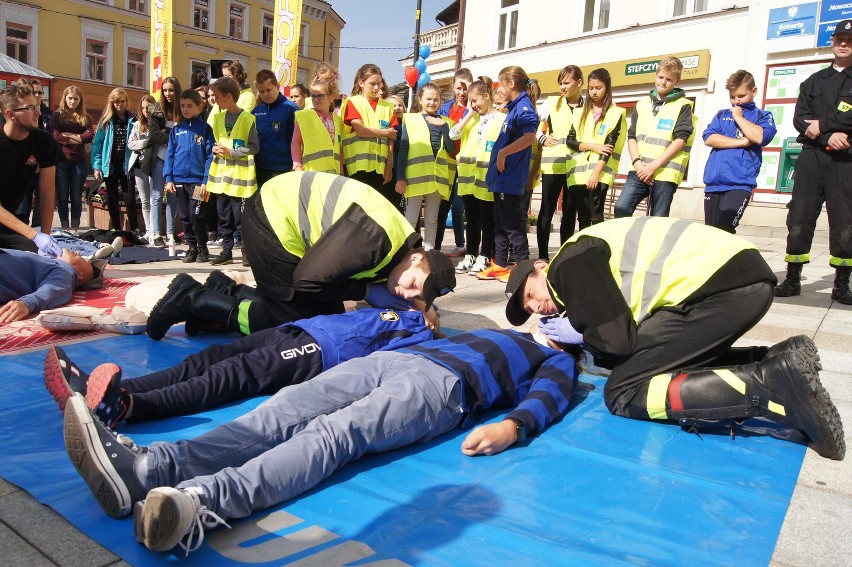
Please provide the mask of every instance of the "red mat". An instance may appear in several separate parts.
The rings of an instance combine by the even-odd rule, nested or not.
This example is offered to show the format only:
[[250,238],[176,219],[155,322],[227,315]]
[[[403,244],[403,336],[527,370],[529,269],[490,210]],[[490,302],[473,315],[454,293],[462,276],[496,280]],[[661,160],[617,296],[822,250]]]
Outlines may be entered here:
[[[116,335],[106,331],[95,331],[51,332],[37,323],[35,315],[23,320],[6,324],[0,324],[0,356],[15,352],[38,349],[48,346],[81,341],[105,335]],[[70,302],[65,306],[77,306],[81,305],[100,308],[110,308],[124,305],[124,299],[127,291],[138,283],[106,277],[102,288],[98,290],[84,291],[78,291],[74,293]]]

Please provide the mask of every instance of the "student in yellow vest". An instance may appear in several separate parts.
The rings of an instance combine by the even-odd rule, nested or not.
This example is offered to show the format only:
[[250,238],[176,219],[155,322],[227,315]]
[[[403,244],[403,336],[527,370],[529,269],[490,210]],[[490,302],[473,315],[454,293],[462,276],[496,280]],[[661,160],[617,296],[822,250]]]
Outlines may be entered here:
[[629,174],[615,207],[615,217],[632,216],[639,202],[646,197],[650,197],[650,211],[652,216],[668,216],[675,192],[685,174],[694,137],[696,118],[693,113],[693,103],[686,98],[683,90],[675,87],[680,80],[683,67],[682,63],[677,57],[668,57],[659,62],[655,82],[655,88],[649,92],[649,96],[638,101],[632,116],[628,136],[628,147],[633,170]]
[[[542,131],[538,136],[538,140],[542,147],[541,168],[542,176],[542,197],[536,227],[539,259],[549,260],[549,242],[553,218],[560,193],[562,194],[562,216],[560,226],[560,244],[564,243],[574,232],[577,214],[576,203],[583,202],[585,195],[585,187],[574,185],[569,192],[568,179],[575,164],[573,154],[577,151],[576,132],[584,103],[581,93],[584,80],[582,70],[575,65],[568,65],[561,70],[558,76],[561,96],[549,96],[542,112]],[[569,148],[566,143],[570,137],[575,147]]]
[[761,320],[771,306],[776,278],[754,244],[715,228],[684,220],[646,216],[616,219],[587,228],[570,238],[549,264],[542,261],[518,263],[507,285],[506,318],[514,325],[524,324],[532,313],[549,316],[538,324],[543,334],[560,343],[581,344],[594,356],[596,365],[611,369],[604,391],[605,404],[613,414],[633,419],[675,421],[687,428],[723,423],[734,427],[733,421],[759,416],[805,433],[820,456],[840,460],[845,456],[845,443],[841,419],[819,379],[819,355],[813,342],[806,336],[795,336],[774,346],[732,347],[733,343]]
[[343,166],[341,148],[343,125],[341,118],[333,113],[334,100],[340,95],[337,83],[317,78],[310,83],[310,98],[313,103],[311,108],[307,108],[296,113],[296,124],[291,145],[294,171],[317,171],[341,175]]
[[422,207],[425,203],[424,218],[424,249],[431,250],[434,246],[441,201],[449,199],[452,181],[455,174],[455,161],[450,155],[455,149],[449,133],[450,120],[437,114],[441,101],[441,91],[437,84],[431,82],[421,87],[418,96],[423,113],[407,113],[403,115],[402,128],[397,155],[397,177],[396,192],[406,197],[405,218],[416,228]]
[[[391,179],[393,166],[390,158],[393,154],[393,146],[397,136],[396,123],[392,103],[382,99],[383,79],[380,68],[373,64],[365,64],[357,71],[351,96],[343,101],[340,114],[343,118],[344,128],[342,147],[346,172],[349,177],[365,183],[381,193],[384,185]],[[389,201],[398,200],[398,194],[384,194]]]
[[466,256],[456,267],[456,272],[474,275],[487,269],[494,254],[494,220],[493,216],[494,194],[489,192],[485,179],[490,161],[491,150],[499,134],[506,115],[496,109],[493,102],[493,81],[487,77],[480,77],[468,86],[468,100],[472,111],[450,130],[450,138],[461,140],[457,163],[458,194],[462,197],[466,219]]
[[299,110],[303,110],[308,107],[307,102],[309,99],[309,90],[303,83],[298,83],[290,87],[289,96],[289,100],[297,106]]
[[217,194],[217,206],[219,219],[218,232],[222,240],[222,251],[209,262],[214,265],[231,264],[235,235],[235,231],[241,230],[241,219],[244,201],[257,190],[254,156],[259,150],[258,136],[254,116],[237,105],[240,89],[238,84],[233,78],[223,77],[212,83],[218,104],[224,111],[214,115],[213,129],[216,142],[213,148],[214,157],[209,173],[207,187],[208,192]]
[[[237,106],[249,113],[257,105],[257,100],[251,89],[246,83],[248,76],[241,62],[233,60],[223,63],[221,69],[222,77],[229,77],[237,81],[240,89],[239,96],[235,98]],[[207,121],[210,126],[214,127],[213,120],[215,115],[225,110],[214,98],[210,106],[210,110],[207,116]]]
[[580,229],[604,220],[603,211],[607,194],[615,179],[624,145],[627,129],[624,109],[612,104],[611,81],[610,73],[606,69],[600,68],[591,72],[588,77],[588,95],[584,103],[577,132],[580,153],[576,157],[576,163],[568,183],[572,186],[585,186],[585,202],[577,204]]

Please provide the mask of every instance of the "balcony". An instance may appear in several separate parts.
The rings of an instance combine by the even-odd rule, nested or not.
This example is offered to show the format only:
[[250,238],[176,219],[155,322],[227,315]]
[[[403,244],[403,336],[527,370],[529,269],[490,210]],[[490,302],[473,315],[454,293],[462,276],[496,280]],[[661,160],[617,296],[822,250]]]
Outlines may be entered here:
[[443,49],[452,48],[456,48],[458,37],[458,24],[454,24],[420,34],[420,44],[428,44],[431,48],[433,52]]

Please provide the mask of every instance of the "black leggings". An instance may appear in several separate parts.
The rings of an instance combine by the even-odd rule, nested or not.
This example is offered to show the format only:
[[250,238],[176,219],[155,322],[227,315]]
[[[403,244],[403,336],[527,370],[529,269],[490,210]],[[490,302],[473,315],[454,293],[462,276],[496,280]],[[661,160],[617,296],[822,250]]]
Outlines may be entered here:
[[491,259],[494,255],[494,224],[493,201],[483,201],[472,195],[462,195],[467,223],[466,228],[466,253],[475,256],[481,255]]
[[107,192],[107,203],[108,211],[113,230],[123,230],[123,226],[120,209],[119,197],[123,200],[126,206],[129,229],[134,232],[137,228],[137,211],[135,190],[130,186],[127,174],[124,170],[123,162],[112,161],[111,164],[111,174],[104,179]]

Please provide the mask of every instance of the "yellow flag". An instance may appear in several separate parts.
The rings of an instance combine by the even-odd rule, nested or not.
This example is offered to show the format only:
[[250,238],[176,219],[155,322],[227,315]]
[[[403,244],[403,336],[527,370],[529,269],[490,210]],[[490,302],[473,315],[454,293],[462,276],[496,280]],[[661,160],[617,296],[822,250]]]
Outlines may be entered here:
[[294,85],[297,81],[298,50],[301,26],[302,6],[302,0],[275,0],[274,29],[272,52],[273,71],[282,87],[288,87]]
[[163,79],[172,75],[172,0],[154,0],[151,9],[151,74],[151,86],[150,93],[157,94],[161,89]]

